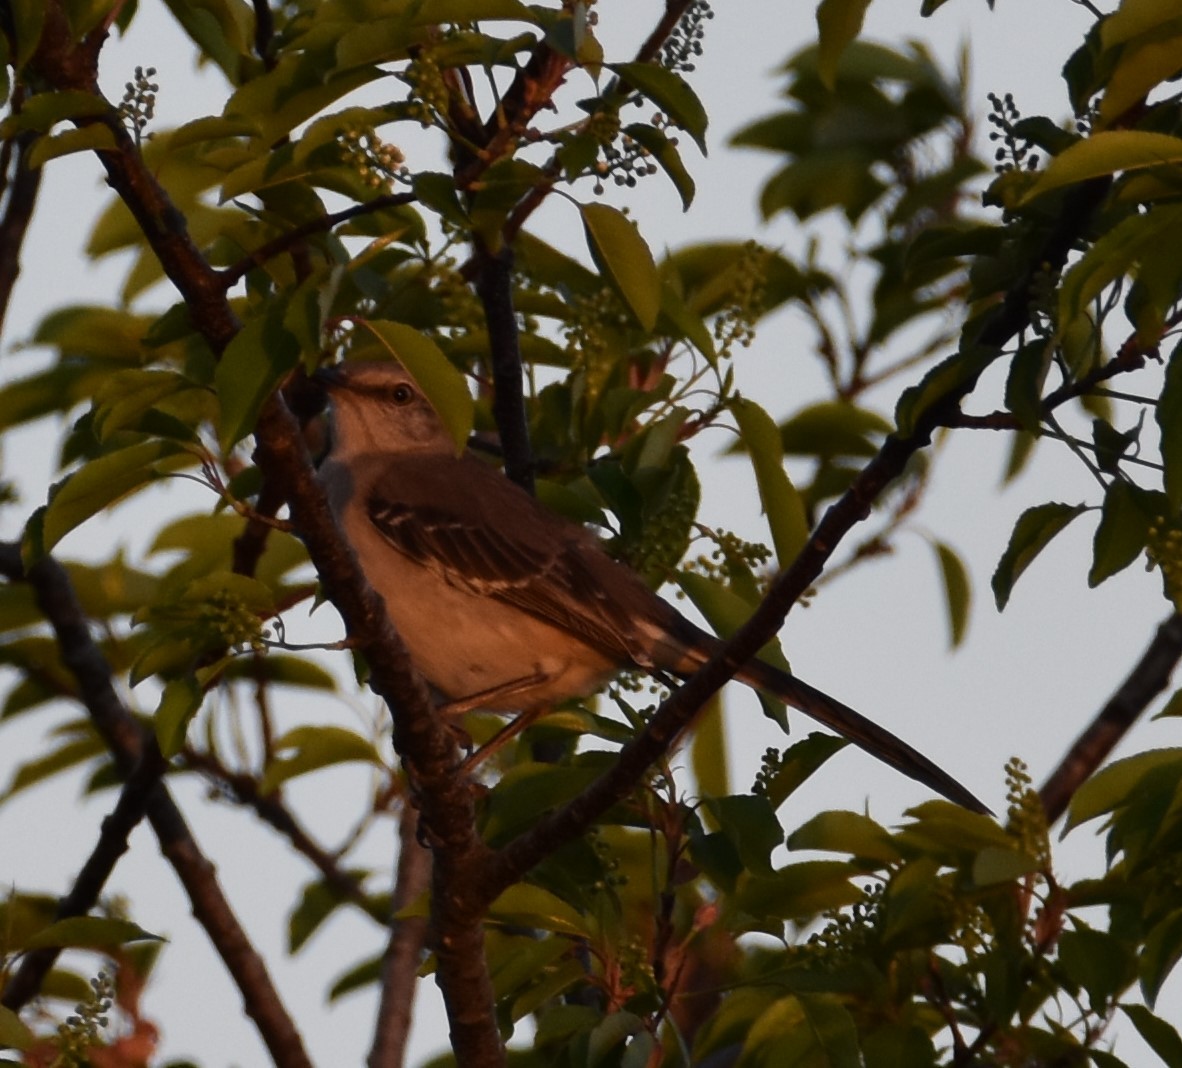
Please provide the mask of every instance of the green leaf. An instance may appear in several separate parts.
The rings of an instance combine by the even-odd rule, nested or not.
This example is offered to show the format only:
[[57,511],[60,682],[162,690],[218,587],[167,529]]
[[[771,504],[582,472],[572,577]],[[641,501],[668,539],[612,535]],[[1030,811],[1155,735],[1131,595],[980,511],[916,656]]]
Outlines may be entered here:
[[1012,882],[1041,869],[1037,859],[1016,849],[987,846],[979,851],[974,858],[972,870],[972,878],[975,885],[979,887],[993,886]]
[[25,943],[24,949],[49,948],[73,948],[106,949],[117,947],[130,942],[147,940],[164,941],[161,937],[145,930],[130,921],[97,917],[81,916],[56,921],[40,931]]
[[128,428],[134,428],[145,412],[161,401],[178,393],[193,389],[193,383],[184,376],[172,371],[136,369],[116,372],[106,379],[95,393],[93,431],[100,442],[106,442],[118,431]]
[[1091,179],[1121,172],[1172,163],[1182,162],[1182,139],[1157,132],[1122,130],[1098,132],[1068,148],[1050,161],[1047,167],[1019,200],[1019,207],[1052,190]]
[[657,105],[678,126],[690,134],[704,155],[708,152],[705,137],[708,120],[707,112],[689,84],[678,74],[655,63],[630,62],[608,65],[626,83]]
[[1143,996],[1152,1009],[1163,984],[1182,957],[1182,910],[1177,910],[1168,914],[1165,919],[1155,924],[1146,937],[1138,965]]
[[1137,791],[1145,777],[1164,767],[1177,769],[1178,774],[1182,776],[1182,748],[1168,748],[1147,751],[1109,764],[1084,782],[1072,797],[1064,829],[1064,833],[1083,823],[1124,806]]
[[14,56],[15,66],[19,70],[33,57],[39,43],[45,17],[46,7],[45,0],[12,0],[10,8],[16,47]]
[[289,750],[294,751],[292,756],[277,756],[267,767],[258,787],[263,794],[272,792],[283,783],[297,776],[344,762],[362,762],[381,768],[385,766],[373,743],[348,729],[331,725],[296,727],[274,742],[276,754]]
[[845,401],[828,401],[809,405],[791,416],[781,427],[781,439],[784,453],[788,455],[815,456],[827,459],[843,456],[871,458],[878,450],[881,438],[892,430],[892,424],[877,413],[857,406]]
[[[715,580],[693,572],[680,571],[673,578],[719,636],[725,639],[731,636],[747,621],[755,607],[732,589]],[[782,651],[778,638],[772,638],[757,655],[762,659],[785,671],[791,671]],[[787,733],[789,728],[783,703],[760,694],[763,711]]]
[[380,954],[363,961],[343,973],[332,983],[326,999],[331,1003],[347,994],[379,981],[383,975],[384,956]]
[[785,471],[780,431],[772,418],[757,404],[744,398],[736,398],[731,405],[742,440],[751,458],[763,510],[768,519],[779,566],[784,569],[790,566],[808,541],[809,529],[803,501]]
[[727,744],[721,694],[717,691],[697,714],[690,743],[690,763],[698,788],[699,795],[707,797],[721,797],[730,793],[727,752]]
[[20,1019],[17,1013],[5,1006],[0,1005],[0,1048],[27,1050],[32,1046],[35,1040],[34,1034]]
[[713,817],[722,832],[732,842],[743,865],[748,871],[763,875],[772,875],[771,852],[783,843],[783,831],[767,798],[761,795],[744,794],[702,799],[703,806]]
[[250,6],[241,0],[203,0],[199,4],[186,0],[166,0],[167,6],[186,33],[198,47],[201,53],[217,64],[232,84],[239,84],[243,77],[245,61],[253,27]]
[[1135,961],[1132,948],[1113,935],[1090,927],[1077,918],[1072,918],[1073,927],[1066,930],[1060,935],[1058,950],[1059,959],[1071,980],[1080,985],[1087,993],[1094,1011],[1104,1012],[1109,1002],[1125,989],[1135,974]]
[[650,250],[634,223],[618,210],[604,204],[594,203],[580,206],[587,243],[597,267],[631,310],[642,328],[648,332],[654,328],[661,305],[661,282]]
[[423,333],[402,323],[380,320],[359,320],[360,324],[370,331],[391,356],[410,374],[430,402],[456,442],[457,454],[463,451],[474,422],[475,406],[465,378],[449,361],[437,344]]
[[298,342],[283,323],[285,309],[283,302],[273,300],[263,313],[248,320],[225,348],[215,372],[215,384],[219,401],[218,434],[220,445],[225,452],[252,432],[262,407],[281,381],[298,363],[300,352]]
[[568,904],[549,891],[537,886],[526,883],[517,883],[501,894],[490,906],[488,915],[491,921],[513,928],[535,928],[577,938],[589,937],[591,928],[586,919]]
[[1105,495],[1100,521],[1095,534],[1093,548],[1093,562],[1088,575],[1088,586],[1094,587],[1133,563],[1146,547],[1150,525],[1166,510],[1164,497],[1142,490],[1119,476],[1111,482]]
[[24,101],[19,112],[11,115],[0,124],[0,137],[8,139],[21,132],[32,131],[46,133],[59,123],[78,118],[94,117],[111,113],[111,107],[100,95],[80,90],[63,90],[35,94]]
[[898,432],[903,438],[913,433],[924,415],[934,406],[963,391],[967,384],[973,382],[998,355],[996,349],[962,341],[962,350],[938,363],[927,372],[919,383],[904,390],[897,404],[895,416]]
[[937,558],[945,593],[951,648],[957,648],[962,644],[967,628],[971,605],[971,584],[967,569],[958,554],[947,545],[939,541],[931,543]]
[[29,154],[28,166],[33,169],[39,168],[52,159],[73,153],[89,151],[114,150],[117,146],[114,135],[106,125],[94,123],[76,129],[68,130],[58,135],[41,137],[35,144]]
[[1122,1003],[1119,1007],[1131,1021],[1141,1036],[1151,1048],[1161,1059],[1167,1068],[1182,1068],[1182,1040],[1175,1028],[1143,1006]]
[[[1174,78],[1182,67],[1182,34],[1178,33],[1178,13],[1176,9],[1160,12],[1163,16],[1157,25],[1143,29],[1139,40],[1129,40],[1120,51],[1120,58],[1109,76],[1099,107],[1097,128],[1110,126],[1131,108],[1143,101],[1150,91],[1161,83]],[[1109,19],[1101,21],[1101,38],[1106,48],[1112,48],[1110,41],[1120,34],[1106,25]],[[1122,6],[1148,8],[1147,4],[1130,4]]]
[[1071,505],[1060,503],[1049,503],[1027,509],[1017,520],[1008,545],[999,562],[992,579],[992,587],[999,612],[1004,608],[1010,597],[1014,583],[1052,539],[1079,515],[1088,510],[1087,505]]
[[23,790],[86,761],[105,753],[106,747],[97,736],[92,734],[65,742],[46,754],[20,764],[2,796],[5,800]]
[[153,720],[156,737],[162,755],[167,758],[174,756],[184,746],[188,725],[200,708],[204,696],[202,688],[193,675],[187,675],[166,683]]
[[827,811],[813,817],[788,836],[788,846],[792,849],[807,849],[846,853],[852,856],[890,864],[903,858],[887,830],[867,815],[844,811]]
[[865,13],[871,0],[821,0],[815,12],[819,34],[817,64],[818,74],[823,84],[831,91],[835,89],[839,61],[847,45],[857,37],[862,28]]
[[1171,352],[1166,370],[1164,383],[1155,412],[1155,419],[1160,430],[1160,449],[1163,466],[1163,485],[1172,514],[1182,510],[1182,341]]
[[1054,352],[1054,346],[1045,339],[1040,338],[1021,347],[1011,362],[1005,389],[1005,405],[1027,432],[1036,433],[1041,425],[1042,415],[1042,393]]
[[70,531],[105,508],[182,466],[191,462],[191,458],[179,443],[158,440],[142,442],[92,460],[70,475],[52,491],[42,525],[42,548],[47,553]]
[[414,175],[412,182],[413,191],[421,204],[434,211],[443,219],[461,228],[466,228],[471,225],[471,220],[460,202],[456,189],[455,179],[450,175],[438,172],[422,172]]
[[[288,924],[288,950],[293,954],[303,947],[312,936],[342,903],[352,900],[342,887],[331,885],[321,878],[306,885],[299,901],[290,914]],[[371,903],[366,901],[363,907],[381,923],[387,922],[389,915],[389,902],[379,903],[376,899]],[[344,875],[352,877],[359,887],[365,873],[360,871],[345,871]]]
[[831,757],[849,744],[847,740],[832,734],[818,731],[793,744],[782,756],[777,766],[765,783],[767,798],[776,810],[787,798]]
[[805,922],[824,912],[839,909],[864,899],[863,891],[851,881],[863,872],[862,866],[838,861],[807,861],[782,868],[770,876],[752,875],[741,876],[735,894],[735,904],[753,916],[778,918]]
[[624,128],[622,132],[644,148],[650,156],[664,171],[673,183],[682,201],[683,209],[688,210],[695,195],[695,183],[687,170],[675,145],[662,131],[648,124],[632,124]]
[[1063,327],[1075,320],[1106,287],[1124,275],[1163,244],[1170,245],[1182,240],[1182,205],[1155,206],[1151,212],[1133,214],[1122,220],[1102,235],[1065,274],[1058,298],[1058,318]]

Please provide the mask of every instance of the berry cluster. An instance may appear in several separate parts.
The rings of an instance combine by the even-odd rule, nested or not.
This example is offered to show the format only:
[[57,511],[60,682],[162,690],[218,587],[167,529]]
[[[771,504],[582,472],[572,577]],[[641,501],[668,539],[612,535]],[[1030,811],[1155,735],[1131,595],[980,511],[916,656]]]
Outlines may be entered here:
[[152,80],[157,72],[155,67],[144,68],[137,65],[134,72],[134,80],[126,83],[124,95],[117,109],[120,119],[129,126],[134,135],[137,145],[141,144],[148,124],[154,117],[159,84]]
[[397,146],[384,142],[372,127],[349,127],[338,135],[342,160],[354,168],[367,186],[373,189],[388,190],[395,179],[407,180],[409,174],[403,153]]
[[690,72],[695,69],[694,60],[703,54],[704,24],[715,16],[707,0],[693,0],[663,44],[660,56],[660,64],[668,70]]
[[439,64],[429,49],[422,49],[411,61],[400,76],[410,86],[410,99],[414,116],[424,128],[434,125],[436,115],[447,113],[450,95]]
[[60,1055],[55,1064],[63,1066],[82,1066],[91,1064],[90,1054],[96,1047],[101,1046],[101,1031],[109,1025],[109,1013],[113,1005],[115,990],[114,978],[109,972],[101,972],[89,982],[93,991],[87,1001],[76,1004],[74,1012],[58,1027],[57,1040]]
[[1022,169],[1035,170],[1040,158],[1030,151],[1031,146],[1029,141],[1015,133],[1015,127],[1021,117],[1011,93],[1006,93],[1002,98],[990,92],[987,96],[992,109],[986,120],[997,129],[988,134],[990,142],[1001,142],[995,151],[996,170],[999,174]]
[[1159,517],[1149,526],[1146,550],[1147,571],[1156,567],[1161,570],[1165,593],[1178,610],[1182,611],[1182,530],[1174,523],[1163,517]]
[[771,257],[770,252],[756,241],[751,240],[745,243],[743,252],[732,269],[733,281],[730,298],[714,319],[713,330],[720,359],[732,356],[735,346],[749,347],[755,336],[755,326],[765,309],[767,273]]

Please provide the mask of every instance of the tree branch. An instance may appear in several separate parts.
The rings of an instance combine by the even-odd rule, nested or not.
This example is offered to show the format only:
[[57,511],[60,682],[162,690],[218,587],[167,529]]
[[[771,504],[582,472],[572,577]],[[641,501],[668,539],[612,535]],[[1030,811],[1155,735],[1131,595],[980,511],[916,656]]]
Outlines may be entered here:
[[417,198],[413,192],[381,195],[367,202],[313,219],[282,234],[249,253],[236,263],[217,272],[227,290],[239,281],[250,271],[314,234],[326,232],[345,222],[391,208],[413,203]]
[[[25,580],[34,588],[39,606],[54,631],[63,661],[77,680],[81,699],[96,729],[106,742],[121,776],[130,781],[144,768],[137,790],[143,792],[143,807],[163,852],[172,865],[191,902],[193,910],[243,996],[246,1014],[253,1020],[276,1065],[286,1068],[312,1068],[296,1028],[279,998],[262,959],[254,949],[219,886],[214,869],[202,853],[164,783],[158,778],[165,765],[153,738],[145,734],[131,712],[124,707],[112,685],[110,667],[90,635],[88,624],[65,570],[50,556],[25,571],[17,544],[4,543],[0,545],[0,571],[14,581]],[[96,894],[102,885],[91,887]]]
[[11,294],[20,271],[22,246],[35,205],[41,177],[41,170],[27,167],[28,152],[38,135],[31,133],[25,133],[4,144],[4,176],[7,188],[7,197],[0,223],[0,335],[2,333]]
[[1038,792],[1049,824],[1056,822],[1064,813],[1072,797],[1081,784],[1094,773],[1156,696],[1168,686],[1172,673],[1182,657],[1182,614],[1175,613],[1159,626],[1143,656],[1092,722],[1079,737]]
[[480,241],[476,250],[477,270],[475,287],[483,305],[489,336],[494,387],[493,414],[498,428],[506,475],[529,492],[534,490],[534,467],[523,393],[523,373],[516,318],[512,294],[512,253],[509,245],[494,254]]
[[[435,852],[437,978],[447,1007],[454,1049],[459,1062],[481,1068],[503,1065],[505,1056],[494,1014],[492,987],[483,953],[483,932],[478,899],[466,886],[488,851],[475,833],[475,810],[469,784],[457,772],[459,757],[453,736],[434,716],[429,694],[329,510],[295,420],[278,393],[265,403],[256,425],[256,459],[264,474],[288,500],[294,522],[355,646],[371,666],[371,689],[386,701],[392,712],[395,745],[417,788],[425,831]],[[117,148],[97,152],[113,189],[124,200],[167,275],[187,303],[192,321],[216,355],[221,354],[240,326],[226,298],[225,279],[209,265],[188,234],[187,225],[113,114],[97,120],[111,128]],[[75,50],[59,0],[49,3],[36,64],[51,85],[98,95],[95,57]],[[175,851],[169,858],[179,864],[184,854]]]
[[185,765],[208,776],[212,781],[226,787],[237,801],[253,810],[257,816],[280,834],[321,873],[327,886],[342,898],[356,905],[384,926],[387,919],[376,911],[359,880],[339,866],[333,856],[311,837],[277,795],[260,794],[258,780],[252,775],[232,771],[211,755],[187,748],[183,754]]
[[426,892],[431,881],[431,854],[418,841],[419,825],[418,812],[406,805],[399,826],[399,852],[391,910],[391,933],[383,960],[381,994],[374,1039],[367,1061],[368,1068],[403,1068],[422,952],[428,933],[426,916],[399,918],[398,914],[412,905]]
[[[151,795],[159,786],[159,779],[164,767],[163,760],[141,762],[125,783],[115,807],[102,823],[99,838],[67,894],[59,900],[54,916],[55,921],[85,915],[98,903],[102,890],[119,860],[127,852],[130,834],[144,817]],[[61,952],[59,947],[46,947],[28,952],[4,989],[0,1003],[16,1012],[38,994],[45,979]]]

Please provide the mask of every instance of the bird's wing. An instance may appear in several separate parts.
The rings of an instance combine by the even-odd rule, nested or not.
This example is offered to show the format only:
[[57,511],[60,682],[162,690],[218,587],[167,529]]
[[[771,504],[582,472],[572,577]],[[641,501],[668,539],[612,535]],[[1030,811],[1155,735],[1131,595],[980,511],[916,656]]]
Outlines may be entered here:
[[[433,571],[451,586],[500,600],[568,632],[615,661],[651,668],[651,627],[644,626],[647,619],[664,626],[662,609],[677,615],[626,568],[612,560],[585,530],[548,512],[531,497],[476,460],[470,460],[459,482],[472,501],[446,492],[416,493],[423,470],[414,471],[414,480],[397,478],[397,471],[377,483],[366,498],[366,513],[371,523],[391,547],[418,564]],[[433,475],[447,477],[448,468],[436,462]]]

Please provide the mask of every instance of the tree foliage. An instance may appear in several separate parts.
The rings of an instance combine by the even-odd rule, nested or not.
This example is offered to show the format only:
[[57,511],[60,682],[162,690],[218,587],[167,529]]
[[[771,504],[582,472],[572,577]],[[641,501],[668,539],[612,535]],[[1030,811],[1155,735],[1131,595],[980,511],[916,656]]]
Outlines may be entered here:
[[[992,161],[975,155],[975,101],[942,58],[859,39],[866,0],[821,0],[818,43],[784,64],[779,109],[751,120],[733,140],[776,159],[759,208],[815,228],[839,226],[848,265],[827,271],[813,244],[798,258],[748,237],[666,250],[625,209],[632,186],[653,180],[688,207],[712,105],[694,90],[693,59],[710,37],[704,0],[670,0],[627,57],[604,54],[592,3],[503,0],[169,0],[195,54],[226,78],[224,107],[171,130],[155,127],[156,72],[138,69],[117,103],[96,88],[105,39],[137,18],[136,4],[104,0],[7,0],[0,8],[8,107],[1,128],[6,195],[0,223],[0,293],[6,308],[41,170],[65,154],[92,153],[114,194],[89,233],[90,255],[131,254],[120,302],[100,307],[63,303],[30,339],[51,354],[41,369],[0,390],[0,432],[38,422],[58,427],[59,480],[24,508],[21,541],[0,546],[0,627],[7,684],[0,721],[74,708],[36,754],[13,759],[3,799],[80,766],[111,812],[71,888],[15,885],[0,908],[0,1041],[23,1063],[147,1064],[156,1034],[138,1004],[160,944],[102,890],[134,827],[147,821],[276,1065],[310,1064],[297,1028],[169,790],[177,776],[198,774],[308,859],[310,882],[272,890],[296,952],[342,908],[373,920],[371,954],[341,963],[330,997],[376,984],[381,996],[370,1066],[400,1065],[421,953],[444,995],[455,1059],[464,1066],[505,1064],[504,1039],[531,1020],[533,1043],[510,1056],[521,1064],[1121,1065],[1107,1034],[1121,1020],[1168,1065],[1182,1064],[1182,1040],[1155,1000],[1182,953],[1180,761],[1176,750],[1143,752],[1100,768],[1115,741],[1166,686],[1182,649],[1182,358],[1179,354],[1182,22],[1169,2],[1128,0],[1097,20],[1063,68],[1071,124],[1022,114],[1011,95],[988,99]],[[1037,449],[1068,448],[1095,478],[1090,500],[1040,503],[1022,514],[992,577],[997,607],[1068,523],[1094,522],[1093,587],[1143,558],[1160,571],[1168,617],[1125,682],[1039,792],[1015,758],[1001,821],[929,800],[891,829],[864,812],[826,811],[788,827],[784,803],[841,745],[818,734],[769,750],[756,782],[730,785],[715,693],[737,664],[774,644],[785,614],[820,581],[888,550],[922,503],[938,437],[982,430],[1009,435],[1011,478]],[[619,681],[598,698],[553,709],[500,755],[479,789],[458,768],[462,755],[330,517],[310,466],[318,419],[306,374],[334,358],[401,360],[457,437],[495,438],[507,474],[571,518],[603,527],[614,551],[656,586],[675,582],[728,643],[728,652],[667,697]],[[762,320],[788,305],[811,325],[829,394],[777,423],[757,398],[738,394],[733,368]],[[286,631],[324,599],[335,609],[357,677],[389,711],[370,731],[314,719],[278,732],[273,704],[346,686]],[[302,827],[294,800],[338,764],[374,784],[357,832],[397,820],[401,846],[384,871],[361,871]],[[181,476],[207,488],[201,511],[163,516],[144,560],[59,561],[61,540],[128,498]],[[768,545],[700,525],[695,443],[717,426],[733,427],[758,486]],[[1069,886],[1056,878],[1049,828],[1066,814],[1066,827],[1106,820],[1107,868]],[[956,551],[933,539],[954,644],[964,639],[970,587]],[[675,769],[674,748],[689,728],[692,778]],[[560,219],[561,242],[543,237],[542,217]]]

